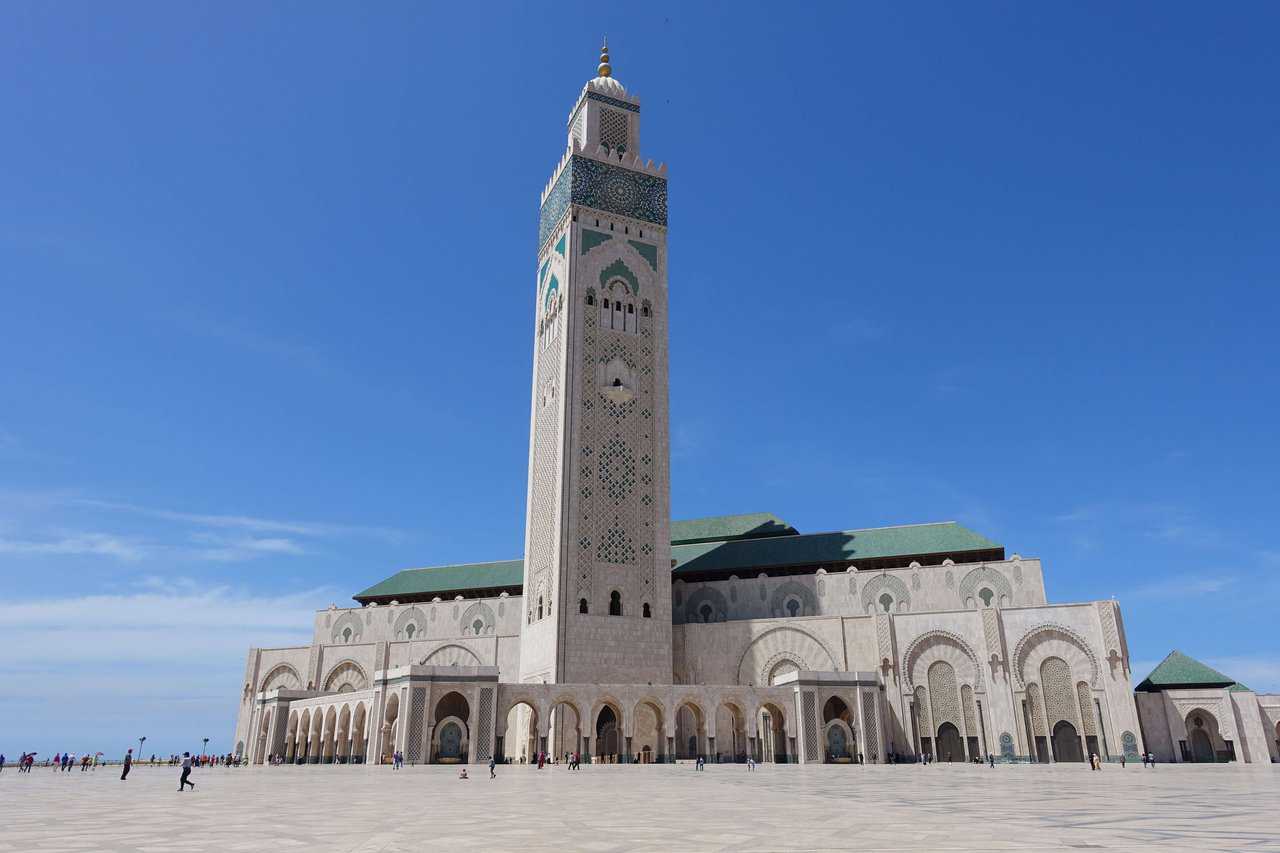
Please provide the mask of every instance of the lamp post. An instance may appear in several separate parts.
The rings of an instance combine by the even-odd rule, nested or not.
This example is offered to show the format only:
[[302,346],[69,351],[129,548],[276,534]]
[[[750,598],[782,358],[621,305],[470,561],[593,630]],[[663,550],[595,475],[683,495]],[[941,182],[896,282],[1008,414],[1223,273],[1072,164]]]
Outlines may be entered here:
[[209,740],[209,737],[203,737],[203,749],[201,754],[202,758],[202,762],[207,752],[207,744]]
[[144,744],[147,737],[143,736],[139,738],[139,751],[138,760],[141,761],[142,759],[143,744]]

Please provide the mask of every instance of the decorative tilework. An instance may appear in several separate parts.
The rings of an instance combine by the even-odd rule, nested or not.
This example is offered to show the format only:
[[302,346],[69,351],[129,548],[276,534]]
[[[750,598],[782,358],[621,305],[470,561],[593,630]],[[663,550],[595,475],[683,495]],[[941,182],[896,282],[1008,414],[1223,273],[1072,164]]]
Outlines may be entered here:
[[597,246],[602,244],[612,239],[613,235],[591,229],[582,229],[580,252],[581,255],[586,255]]
[[627,241],[650,265],[652,269],[656,272],[658,267],[658,255],[657,246],[651,244],[633,240]]
[[555,244],[555,251],[563,257],[566,257],[566,248],[567,234],[561,236],[561,239]]
[[477,728],[472,741],[476,746],[476,754],[472,760],[479,763],[487,760],[492,756],[491,743],[491,734],[494,717],[494,687],[483,687],[480,691]]
[[637,278],[620,258],[601,271],[599,278],[602,287],[615,278],[620,278],[627,282],[632,295],[639,295],[639,283]]
[[873,762],[878,760],[878,739],[879,726],[877,709],[878,705],[878,698],[876,692],[867,690],[862,692],[864,735],[864,756],[866,760]]
[[665,226],[667,222],[667,183],[665,178],[647,174],[583,156],[572,156],[572,161],[567,170],[572,172],[571,201],[604,211]]
[[587,92],[587,99],[610,105],[622,109],[633,112],[639,112],[639,106],[620,99],[615,98],[594,92]]
[[551,191],[543,202],[541,209],[539,227],[539,247],[544,246],[551,236],[560,220],[568,210],[573,184],[572,168],[566,167],[561,173]]

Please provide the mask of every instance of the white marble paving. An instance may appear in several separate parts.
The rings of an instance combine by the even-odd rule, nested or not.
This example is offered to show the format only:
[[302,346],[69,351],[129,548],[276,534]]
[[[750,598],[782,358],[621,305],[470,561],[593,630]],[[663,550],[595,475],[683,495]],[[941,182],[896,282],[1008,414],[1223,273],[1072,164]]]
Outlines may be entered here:
[[196,770],[196,791],[179,794],[175,769],[138,767],[124,784],[111,768],[63,774],[40,768],[26,776],[6,768],[0,776],[0,851],[137,851],[141,853],[290,850],[384,853],[423,850],[745,851],[876,850],[1280,850],[1280,766],[1111,766],[1093,773],[1083,765],[980,767],[969,765],[898,766],[764,766],[754,774],[739,765],[711,765],[704,773],[682,766],[587,766],[575,774],[556,766],[540,772],[525,766],[502,767],[495,782],[479,767],[470,781],[458,781],[456,768],[293,767]]

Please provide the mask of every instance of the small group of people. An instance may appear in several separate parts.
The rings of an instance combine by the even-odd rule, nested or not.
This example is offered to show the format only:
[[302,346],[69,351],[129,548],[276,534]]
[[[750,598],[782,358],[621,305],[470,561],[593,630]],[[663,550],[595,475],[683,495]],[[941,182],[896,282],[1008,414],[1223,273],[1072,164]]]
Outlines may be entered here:
[[1155,753],[1147,752],[1142,755],[1143,763],[1144,767],[1154,768],[1156,761]]
[[703,771],[705,768],[705,756],[700,755],[696,758],[695,765],[695,770],[699,771]]
[[[22,753],[17,763],[18,773],[24,772],[29,773],[34,762],[36,752],[30,753]],[[7,759],[3,753],[0,753],[0,773],[5,768]]]
[[392,752],[392,766],[394,770],[398,770],[402,768],[404,761],[402,752],[398,750]]

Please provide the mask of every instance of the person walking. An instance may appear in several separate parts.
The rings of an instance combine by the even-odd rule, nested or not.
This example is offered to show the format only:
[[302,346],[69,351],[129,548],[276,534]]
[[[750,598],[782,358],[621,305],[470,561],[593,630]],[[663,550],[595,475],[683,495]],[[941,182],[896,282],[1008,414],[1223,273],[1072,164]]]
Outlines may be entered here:
[[496,776],[495,768],[496,764],[495,758],[491,756],[488,763],[490,774],[490,778],[495,780]]
[[987,760],[990,768],[994,769],[995,764],[994,763],[994,755],[991,753],[987,753]]
[[188,784],[193,790],[196,784],[188,780],[192,769],[192,758],[189,752],[183,752],[182,768],[179,791],[183,792]]
[[133,761],[132,750],[133,749],[129,748],[124,758],[122,772],[120,779],[123,781],[127,780],[127,777],[131,770]]

